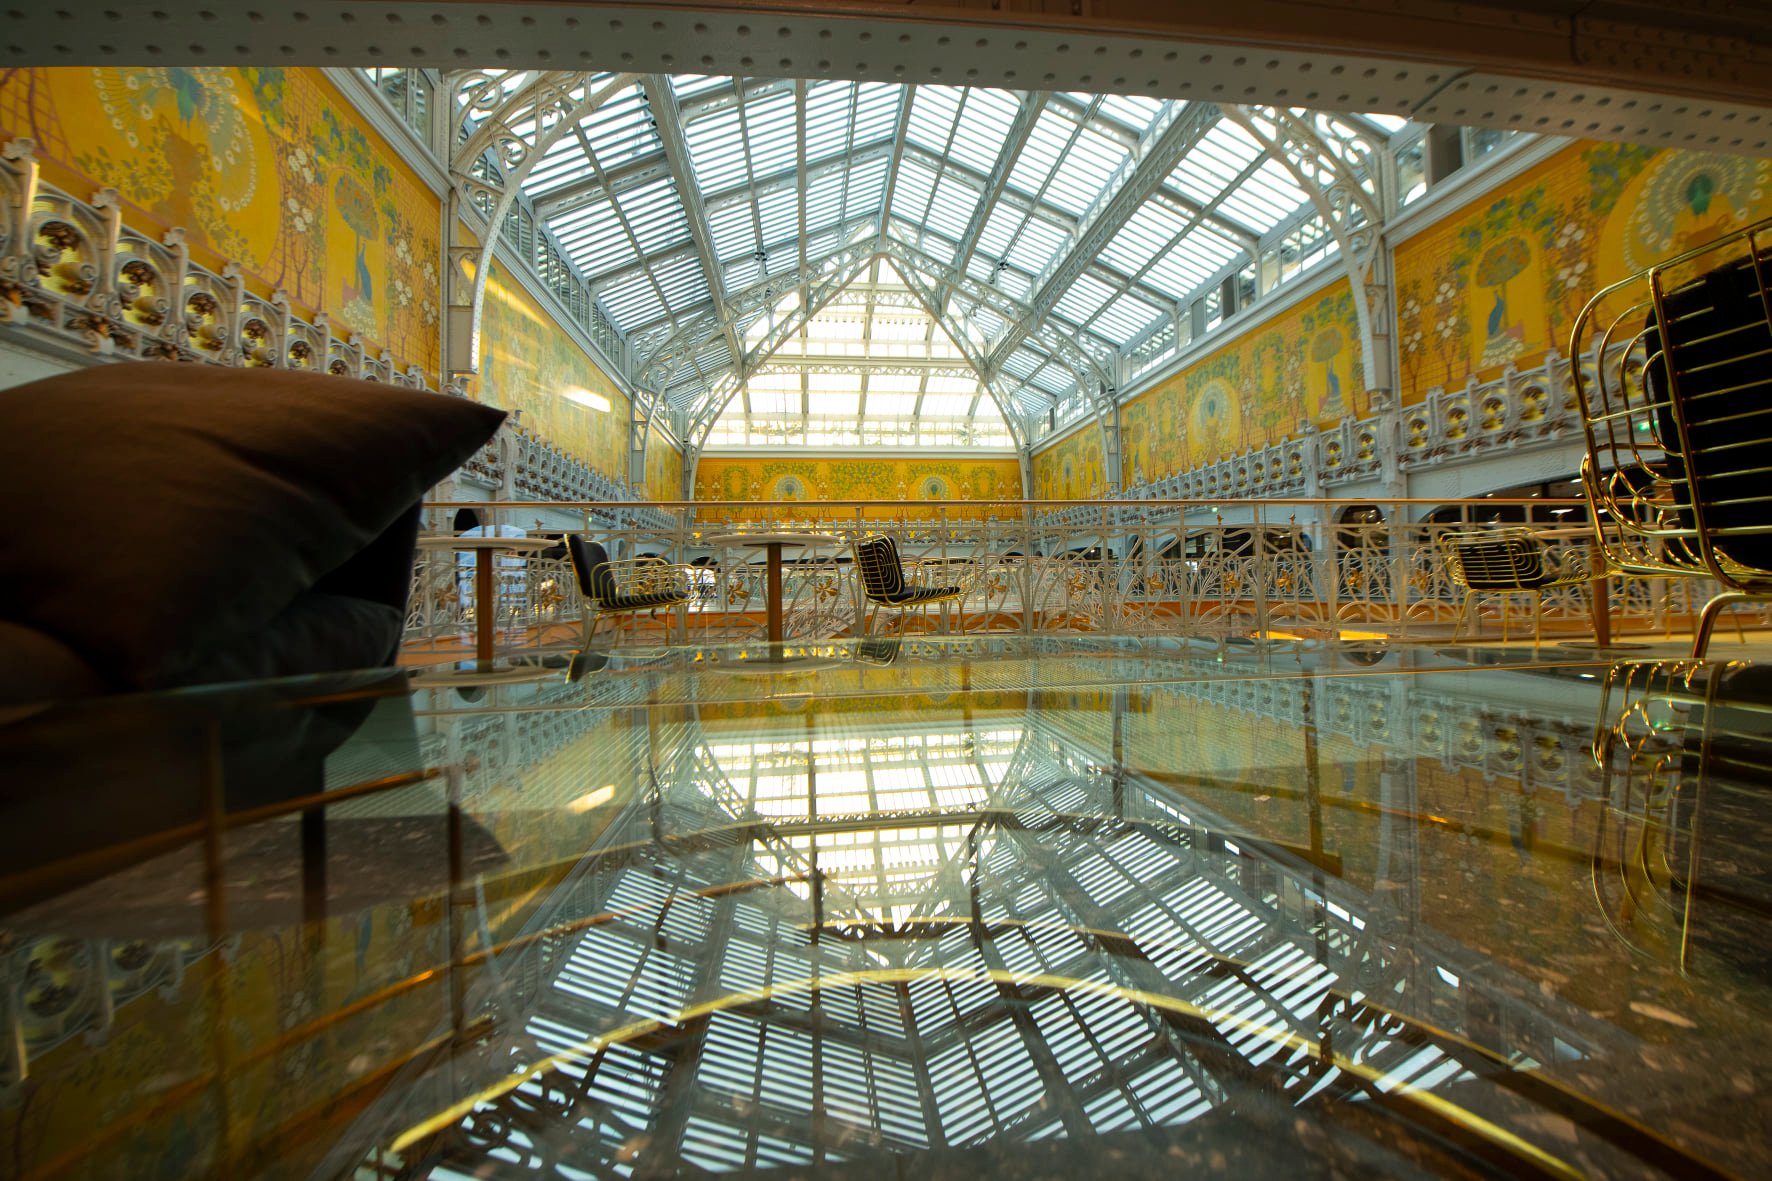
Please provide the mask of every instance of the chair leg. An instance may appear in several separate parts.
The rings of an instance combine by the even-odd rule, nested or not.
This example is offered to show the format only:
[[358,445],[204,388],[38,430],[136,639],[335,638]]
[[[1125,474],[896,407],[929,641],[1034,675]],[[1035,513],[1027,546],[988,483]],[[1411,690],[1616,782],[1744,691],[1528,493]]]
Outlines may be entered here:
[[1534,591],[1534,645],[1535,651],[1541,647],[1542,639],[1542,591]]
[[1694,659],[1701,659],[1705,656],[1709,641],[1719,613],[1725,607],[1755,597],[1743,592],[1733,591],[1719,594],[1706,603],[1701,612],[1695,632],[1692,653]]
[[1498,596],[1501,616],[1502,636],[1502,643],[1506,643],[1509,637],[1508,626],[1508,606],[1509,596],[1504,593]]
[[1460,606],[1455,626],[1453,642],[1458,643],[1469,620],[1472,601],[1476,592],[1467,590]]

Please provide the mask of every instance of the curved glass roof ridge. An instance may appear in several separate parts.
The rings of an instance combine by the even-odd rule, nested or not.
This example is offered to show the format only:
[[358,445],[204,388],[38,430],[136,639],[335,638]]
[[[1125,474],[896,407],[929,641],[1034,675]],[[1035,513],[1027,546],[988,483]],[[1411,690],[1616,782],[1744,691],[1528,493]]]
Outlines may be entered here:
[[[907,442],[1006,445],[1054,406],[1108,384],[1139,345],[1185,317],[1188,304],[1292,227],[1311,199],[1292,170],[1213,104],[1142,97],[875,82],[683,75],[645,77],[622,89],[554,143],[523,179],[522,191],[643,368],[665,352],[675,358],[657,393],[712,427],[707,446],[778,444],[791,438],[826,446],[866,446],[889,435]],[[813,323],[769,356],[761,356],[756,325],[777,318],[774,305],[789,287],[807,298],[821,263],[871,240],[899,271],[875,263]],[[811,365],[811,345],[835,342],[839,324],[923,333],[926,351],[943,339],[952,352],[866,375]],[[1357,169],[1394,128],[1361,116],[1325,123],[1340,159]],[[883,339],[879,354],[843,355],[845,371],[893,358]],[[865,423],[877,413],[895,424],[870,434]],[[995,404],[1000,397],[1022,430],[1011,431]],[[957,349],[942,324],[973,338]],[[733,404],[721,412],[708,399],[729,397]]]
[[[1015,438],[994,399],[961,349],[887,260],[876,258],[860,276],[807,318],[741,385],[709,430],[706,447],[789,444],[833,448],[903,446],[1015,450]],[[746,332],[746,345],[763,335],[770,321],[759,318]]]

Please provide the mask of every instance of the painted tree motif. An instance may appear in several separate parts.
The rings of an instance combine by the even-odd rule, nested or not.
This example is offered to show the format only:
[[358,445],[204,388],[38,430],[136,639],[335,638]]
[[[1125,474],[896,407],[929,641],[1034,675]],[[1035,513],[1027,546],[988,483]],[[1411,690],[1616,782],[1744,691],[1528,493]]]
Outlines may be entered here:
[[1507,283],[1525,271],[1530,264],[1530,249],[1522,238],[1514,234],[1487,248],[1478,261],[1475,273],[1476,283],[1492,292],[1492,303],[1486,314],[1486,341],[1479,365],[1485,368],[1504,364],[1525,350],[1523,326],[1509,317],[1507,302]]

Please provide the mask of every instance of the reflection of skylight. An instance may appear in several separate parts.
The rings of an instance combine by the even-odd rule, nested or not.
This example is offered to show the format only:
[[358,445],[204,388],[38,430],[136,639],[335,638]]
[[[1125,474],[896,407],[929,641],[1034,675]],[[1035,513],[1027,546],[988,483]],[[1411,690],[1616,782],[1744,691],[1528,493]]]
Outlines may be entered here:
[[[816,864],[828,887],[823,903],[829,921],[894,922],[956,905],[960,899],[946,897],[959,878],[941,878],[940,868],[965,852],[966,836],[977,820],[949,821],[946,814],[981,808],[1002,778],[1021,731],[960,732],[832,738],[800,742],[712,743],[706,748],[725,776],[719,804],[734,817],[757,815],[778,826],[779,842],[758,847],[756,860],[772,875],[793,877],[793,866]],[[843,818],[872,818],[870,825],[846,831]],[[811,892],[803,883],[789,883],[790,891],[804,898]]]

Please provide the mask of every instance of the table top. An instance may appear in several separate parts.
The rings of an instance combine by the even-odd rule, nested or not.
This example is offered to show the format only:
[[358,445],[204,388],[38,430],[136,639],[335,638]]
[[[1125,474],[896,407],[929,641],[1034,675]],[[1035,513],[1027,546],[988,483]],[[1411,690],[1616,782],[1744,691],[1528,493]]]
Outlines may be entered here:
[[[1772,668],[1723,662],[1665,668],[1545,649],[1355,645],[1146,637],[993,635],[842,640],[790,646],[811,671],[769,677],[771,650],[758,644],[660,649],[463,692],[465,681],[384,670],[66,703],[0,727],[0,962],[18,982],[8,1049],[29,1067],[0,1097],[0,1152],[23,1175],[147,1174],[176,1150],[188,1176],[347,1176],[397,1157],[418,1176],[506,1174],[505,1145],[558,1160],[614,1160],[642,1141],[656,1176],[682,1175],[776,1145],[801,1176],[1174,1176],[1178,1158],[1208,1177],[1522,1175],[1521,1152],[1549,1155],[1577,1176],[1698,1176],[1700,1158],[1742,1177],[1772,1173],[1771,1097],[1757,1082],[1772,1054],[1772,797],[1738,770],[1772,760]],[[1676,881],[1699,880],[1686,921],[1683,891],[1623,878],[1640,843],[1641,783],[1703,794],[1664,851]],[[305,918],[297,823],[273,809],[325,789],[325,919]],[[235,825],[212,846],[199,839],[211,766]],[[1596,736],[1622,735],[1604,769],[1589,754]],[[1648,1125],[1658,1141],[1621,1129],[1612,1111]],[[1473,1137],[1449,1148],[1446,1117]]]
[[562,543],[556,539],[544,537],[478,536],[427,535],[417,538],[417,547],[422,550],[442,550],[447,551],[492,550],[529,551],[547,549]]
[[770,532],[742,532],[707,536],[700,539],[701,544],[709,546],[751,546],[790,545],[803,546],[836,545],[844,544],[844,539],[833,535],[807,531],[774,531]]

